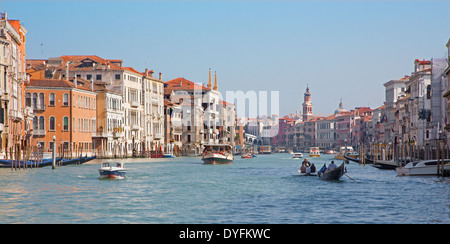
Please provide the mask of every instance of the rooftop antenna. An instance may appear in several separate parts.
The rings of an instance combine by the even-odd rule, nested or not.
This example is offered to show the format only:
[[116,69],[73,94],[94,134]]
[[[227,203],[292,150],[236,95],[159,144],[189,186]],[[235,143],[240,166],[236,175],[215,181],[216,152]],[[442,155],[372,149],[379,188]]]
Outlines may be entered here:
[[41,58],[44,59],[44,44],[43,43],[39,44],[41,45]]

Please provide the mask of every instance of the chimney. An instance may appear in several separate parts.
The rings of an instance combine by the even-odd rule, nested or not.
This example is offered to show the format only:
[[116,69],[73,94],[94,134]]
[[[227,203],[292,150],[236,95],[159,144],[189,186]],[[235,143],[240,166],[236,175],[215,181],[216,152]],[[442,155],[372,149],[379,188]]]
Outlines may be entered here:
[[212,86],[211,79],[211,69],[209,69],[209,76],[207,88],[211,90]]
[[95,79],[91,78],[91,91],[94,91],[94,80]]
[[65,80],[69,81],[69,62],[67,62],[66,65],[66,69]]
[[145,72],[145,76],[148,76],[148,69],[146,67]]
[[162,74],[163,73],[159,72],[159,80],[162,80]]
[[74,80],[74,87],[77,88],[77,76],[75,75],[73,82]]
[[217,76],[215,71],[214,78],[214,90],[217,91],[218,89]]

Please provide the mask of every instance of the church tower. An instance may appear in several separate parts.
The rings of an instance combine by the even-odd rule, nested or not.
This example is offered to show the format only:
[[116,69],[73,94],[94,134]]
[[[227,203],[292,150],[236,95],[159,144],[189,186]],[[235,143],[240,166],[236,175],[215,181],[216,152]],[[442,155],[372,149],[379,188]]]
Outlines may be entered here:
[[309,91],[309,87],[307,87],[306,91],[304,94],[303,112],[303,121],[305,121],[305,122],[310,120],[313,118],[312,107],[311,98],[311,94]]

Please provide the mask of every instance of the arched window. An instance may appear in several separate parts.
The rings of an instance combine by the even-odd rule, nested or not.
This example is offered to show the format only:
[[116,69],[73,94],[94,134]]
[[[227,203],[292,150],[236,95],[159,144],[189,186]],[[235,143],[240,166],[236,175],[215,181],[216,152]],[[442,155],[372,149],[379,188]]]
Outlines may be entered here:
[[28,92],[26,94],[26,99],[25,103],[26,101],[26,106],[28,107],[32,107],[31,98],[31,94],[32,93]]
[[50,93],[49,98],[49,106],[55,106],[55,94],[54,93]]
[[54,131],[55,129],[55,119],[52,115],[49,120],[49,129],[50,131]]
[[69,119],[68,117],[64,117],[63,120],[63,131],[68,131],[69,129]]
[[34,94],[33,92],[32,99],[32,106],[33,108],[37,108],[37,100],[38,96],[36,92]]
[[44,93],[40,93],[39,95],[39,99],[38,108],[39,108],[43,109],[45,105],[45,98]]
[[44,116],[40,116],[39,119],[39,130],[45,130],[45,120]]
[[63,96],[63,106],[69,106],[69,95],[66,93],[64,93]]
[[39,126],[38,128],[38,118],[36,115],[33,119],[33,128],[34,130],[38,130]]

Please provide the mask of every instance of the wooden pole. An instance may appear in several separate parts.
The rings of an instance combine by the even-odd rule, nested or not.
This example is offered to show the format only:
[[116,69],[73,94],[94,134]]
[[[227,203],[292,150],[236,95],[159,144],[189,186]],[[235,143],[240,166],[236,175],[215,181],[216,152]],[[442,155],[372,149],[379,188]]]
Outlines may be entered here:
[[436,151],[437,155],[437,177],[439,177],[440,167],[439,168],[440,162],[440,142],[439,145],[437,147],[437,153]]

